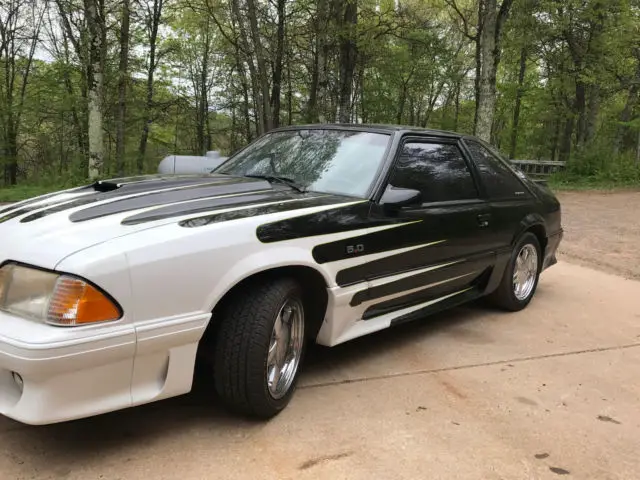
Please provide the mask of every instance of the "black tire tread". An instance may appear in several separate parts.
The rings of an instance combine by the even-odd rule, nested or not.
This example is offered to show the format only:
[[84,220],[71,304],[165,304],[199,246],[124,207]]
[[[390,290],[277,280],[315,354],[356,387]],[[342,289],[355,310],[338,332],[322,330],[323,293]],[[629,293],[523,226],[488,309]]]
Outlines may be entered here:
[[270,341],[275,311],[292,291],[300,292],[300,287],[293,279],[284,278],[275,280],[266,280],[252,284],[248,294],[235,295],[221,312],[220,318],[212,320],[220,322],[215,340],[215,348],[213,369],[215,373],[214,379],[216,392],[221,400],[229,409],[239,413],[260,417],[271,417],[284,407],[295,388],[295,383],[282,401],[273,400],[265,388],[264,367],[265,344],[267,349]]

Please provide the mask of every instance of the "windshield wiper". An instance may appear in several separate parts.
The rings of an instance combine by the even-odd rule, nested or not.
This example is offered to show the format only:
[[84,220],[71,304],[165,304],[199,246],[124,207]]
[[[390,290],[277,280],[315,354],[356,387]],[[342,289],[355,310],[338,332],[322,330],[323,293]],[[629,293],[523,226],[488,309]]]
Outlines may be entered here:
[[245,177],[253,178],[257,178],[266,180],[270,182],[275,182],[287,185],[288,186],[301,193],[305,193],[305,187],[300,185],[292,179],[288,177],[273,175],[246,174]]

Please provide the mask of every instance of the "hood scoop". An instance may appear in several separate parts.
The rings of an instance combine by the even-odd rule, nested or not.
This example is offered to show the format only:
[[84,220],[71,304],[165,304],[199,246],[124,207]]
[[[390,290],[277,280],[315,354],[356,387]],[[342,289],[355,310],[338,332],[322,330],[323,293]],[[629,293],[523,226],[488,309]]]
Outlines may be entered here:
[[92,186],[95,191],[102,192],[109,192],[114,191],[120,188],[122,184],[109,181],[96,181]]

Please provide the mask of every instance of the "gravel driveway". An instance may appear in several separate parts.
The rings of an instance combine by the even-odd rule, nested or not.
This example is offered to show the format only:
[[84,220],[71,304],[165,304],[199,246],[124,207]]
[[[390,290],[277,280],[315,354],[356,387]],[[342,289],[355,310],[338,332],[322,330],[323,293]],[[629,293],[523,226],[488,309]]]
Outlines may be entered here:
[[566,260],[594,267],[630,278],[640,278],[640,191],[618,192],[561,192],[557,195],[562,204],[565,236],[560,249],[561,256]]

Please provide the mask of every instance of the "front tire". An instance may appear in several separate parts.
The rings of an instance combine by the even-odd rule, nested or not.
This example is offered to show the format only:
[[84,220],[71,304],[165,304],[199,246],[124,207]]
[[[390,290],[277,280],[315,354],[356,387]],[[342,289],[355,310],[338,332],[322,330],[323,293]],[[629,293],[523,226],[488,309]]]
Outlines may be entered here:
[[525,308],[531,301],[537,288],[542,264],[542,250],[539,241],[533,233],[528,232],[521,236],[515,246],[505,270],[500,284],[496,291],[491,294],[489,298],[494,305],[509,311],[519,311]]
[[267,419],[276,415],[286,407],[295,391],[299,367],[305,351],[305,315],[302,291],[298,283],[291,279],[284,278],[252,284],[242,295],[236,295],[221,312],[221,318],[212,320],[220,322],[215,341],[214,365],[215,387],[218,396],[229,409],[239,413]]

